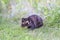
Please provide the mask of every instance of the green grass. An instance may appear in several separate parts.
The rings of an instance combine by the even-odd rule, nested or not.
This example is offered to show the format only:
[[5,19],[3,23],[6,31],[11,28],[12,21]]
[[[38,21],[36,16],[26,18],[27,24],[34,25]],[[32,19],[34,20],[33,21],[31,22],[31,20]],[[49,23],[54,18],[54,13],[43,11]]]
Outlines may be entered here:
[[[29,30],[30,29],[22,28],[19,24],[12,23],[8,22],[6,20],[8,20],[8,21],[13,21],[18,23],[20,19],[21,20],[21,18],[25,16],[25,14],[27,14],[29,10],[27,12],[24,11],[23,13],[23,11],[24,9],[22,10],[22,12],[19,12],[17,13],[18,14],[11,18],[8,18],[8,14],[10,13],[6,11],[6,14],[7,14],[7,18],[4,17],[4,16],[2,17],[2,15],[5,15],[5,13],[4,13],[5,11],[4,10],[8,10],[9,7],[8,8],[3,6],[8,6],[4,4],[8,4],[9,3],[9,0],[1,0],[3,3],[2,2],[0,6],[2,6],[0,7],[0,11],[1,13],[0,13],[0,40],[60,40],[60,6],[59,5],[60,5],[60,3],[59,0],[58,1],[56,1],[58,3],[54,4],[54,2],[52,3],[51,4],[54,4],[54,5],[52,5],[52,6],[50,10],[48,6],[45,6],[43,7],[44,3],[43,3],[43,0],[42,1],[41,3],[42,3],[42,6],[38,6],[39,5],[39,1],[38,0],[33,1],[31,0],[31,1],[29,1],[30,2],[30,4],[33,4],[31,5],[33,7],[34,10],[33,11],[36,11],[36,13],[39,13],[41,11],[43,13],[43,16],[42,17],[44,16],[44,17],[47,16],[46,19],[44,20],[45,21],[43,27],[40,28],[38,29],[36,29],[32,31],[32,30]],[[26,7],[21,7],[25,5],[26,6],[25,4],[24,5],[20,4],[21,5],[14,8],[17,8],[16,10],[18,10],[19,11],[21,9]],[[1,9],[3,9],[3,10],[1,10]],[[10,11],[12,11],[11,9]],[[14,11],[12,13],[14,13]],[[56,5],[54,6],[54,5]],[[38,9],[38,8],[40,8]],[[39,9],[41,9],[39,10]],[[16,0],[15,1],[16,1]],[[21,2],[22,2],[22,1]],[[27,2],[28,3],[28,2]],[[49,3],[50,4],[50,3]],[[1,8],[2,7],[2,8]],[[7,9],[6,9],[7,8]],[[19,9],[19,10],[18,10]],[[1,11],[2,11],[2,12]]]
[[56,24],[52,27],[53,26],[50,27],[46,25],[45,25],[42,27],[38,29],[32,30],[34,31],[24,28],[20,27],[20,25],[11,23],[3,23],[1,24],[0,25],[0,40],[60,40],[60,25]]
[[[51,11],[52,12],[51,15],[49,14],[51,16],[47,16],[47,18],[44,20],[44,25],[40,28],[39,29],[36,29],[32,31],[32,30],[30,30],[26,28],[23,28],[18,24],[16,23],[7,22],[10,21],[11,19],[10,19],[7,21],[6,19],[3,18],[2,20],[0,20],[1,23],[0,23],[0,40],[60,40],[60,13],[57,12],[57,10],[55,10],[56,12],[53,11]],[[14,22],[15,22],[19,20],[17,18],[16,19],[14,18]],[[53,15],[55,15],[53,16]],[[54,14],[53,14],[54,13]],[[17,16],[16,17],[17,17]],[[1,19],[1,18],[0,18]]]

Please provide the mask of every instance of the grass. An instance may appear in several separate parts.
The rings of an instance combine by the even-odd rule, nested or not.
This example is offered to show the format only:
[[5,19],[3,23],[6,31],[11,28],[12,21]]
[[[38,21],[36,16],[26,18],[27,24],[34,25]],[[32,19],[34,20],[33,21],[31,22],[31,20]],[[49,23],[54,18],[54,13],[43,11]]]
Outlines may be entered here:
[[[52,7],[50,6],[50,7],[46,6],[43,7],[43,5],[40,7],[40,6],[38,6],[39,5],[39,2],[37,3],[37,0],[35,0],[35,2],[32,1],[31,2],[30,4],[32,3],[32,5],[31,6],[34,7],[35,9],[34,9],[38,13],[38,12],[42,11],[42,13],[45,13],[43,15],[47,16],[46,22],[45,21],[43,27],[39,28],[39,29],[36,29],[32,31],[32,30],[26,29],[26,28],[23,28],[19,24],[11,23],[10,22],[6,22],[6,20],[4,21],[5,18],[4,18],[4,16],[3,16],[3,18],[2,18],[2,15],[5,15],[3,14],[5,9],[4,9],[4,6],[3,7],[4,3],[6,4],[8,4],[8,1],[7,0],[1,2],[4,2],[4,3],[1,3],[3,8],[2,9],[3,9],[2,11],[3,11],[3,13],[0,13],[0,14],[2,14],[2,15],[0,15],[0,40],[60,40],[60,7],[58,6],[60,4],[59,1],[57,1],[56,6],[54,6],[55,5],[54,2],[50,4],[54,4],[54,5],[52,5]],[[10,21],[10,20],[14,20],[16,23],[20,18],[24,17],[26,13],[25,11],[24,12],[20,12],[11,19],[8,19]],[[20,11],[20,8],[23,8],[22,6],[18,6],[14,8],[19,8]],[[22,5],[21,3],[20,5]],[[8,10],[7,8],[6,10]],[[29,10],[27,12],[28,13]],[[7,11],[6,13],[8,13]],[[26,6],[25,4],[23,6],[25,5]],[[51,9],[50,8],[51,7]],[[38,9],[38,8],[40,8]],[[24,9],[22,11],[24,10]],[[9,17],[7,16],[7,17]],[[46,22],[48,22],[46,23]],[[22,1],[21,1],[22,2]],[[44,4],[44,3],[43,3]],[[5,7],[6,8],[6,7]],[[24,7],[25,8],[25,7]],[[18,10],[18,9],[17,9]],[[39,10],[40,9],[40,10]],[[14,12],[13,12],[14,13]],[[56,22],[56,23],[55,23]],[[58,23],[59,22],[59,23]]]
[[34,31],[24,28],[20,27],[20,25],[11,23],[4,23],[0,24],[0,40],[60,40],[60,27],[57,26],[60,26],[60,25],[56,24],[56,26],[55,24],[53,28],[52,26],[50,27],[46,25],[45,25],[42,27],[38,29],[32,30]]
[[[60,40],[60,14],[57,12],[57,9],[55,14],[53,14],[54,12],[53,10],[52,13],[51,13],[52,15],[51,16],[49,16],[46,19],[43,26],[40,28],[39,29],[36,29],[32,31],[32,30],[30,30],[26,28],[22,28],[19,24],[16,24],[16,23],[6,22],[6,20],[4,20],[4,18],[2,19],[2,21],[0,21],[1,23],[0,23],[0,40]],[[16,22],[16,20],[17,18],[15,19],[15,22]],[[9,19],[9,21],[12,19]],[[53,15],[55,15],[53,16]],[[0,18],[1,19],[1,18]]]

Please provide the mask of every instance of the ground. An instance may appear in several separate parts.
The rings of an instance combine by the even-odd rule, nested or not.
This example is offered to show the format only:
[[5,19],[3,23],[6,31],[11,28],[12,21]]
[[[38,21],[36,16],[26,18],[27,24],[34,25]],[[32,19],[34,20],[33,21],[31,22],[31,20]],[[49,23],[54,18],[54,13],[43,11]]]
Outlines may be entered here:
[[[2,23],[4,24],[0,24],[0,40],[60,40],[60,28],[56,26],[58,26],[58,24],[54,25],[53,27],[49,27],[44,25],[44,26],[38,29],[36,29],[32,31],[25,28],[20,27],[20,25],[13,23],[15,24],[11,23]],[[59,24],[59,26],[60,26],[60,25]]]

